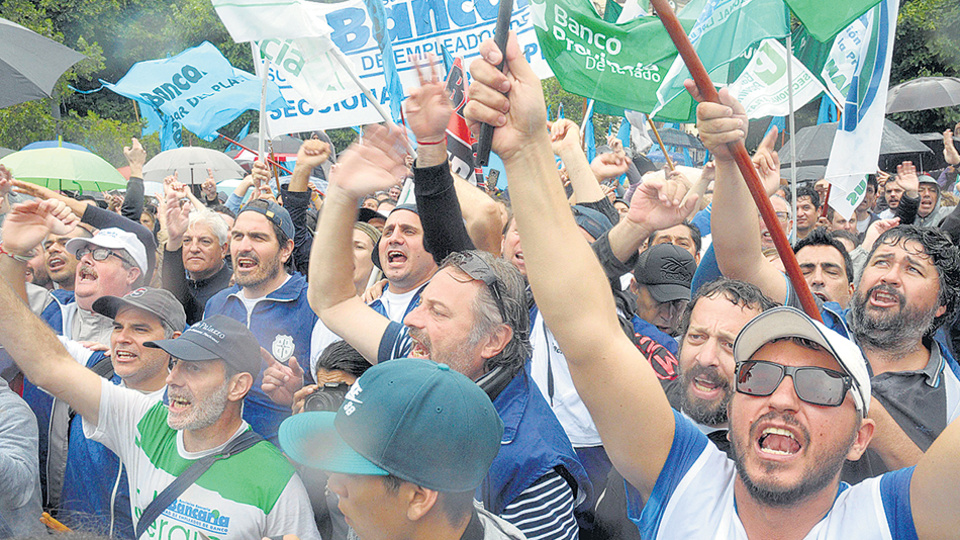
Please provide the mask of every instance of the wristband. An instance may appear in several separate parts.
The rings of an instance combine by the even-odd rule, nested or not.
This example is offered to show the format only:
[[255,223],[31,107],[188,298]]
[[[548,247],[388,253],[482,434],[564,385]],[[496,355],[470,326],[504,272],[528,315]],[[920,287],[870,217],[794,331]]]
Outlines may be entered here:
[[422,142],[418,140],[417,141],[418,146],[423,145],[425,146],[436,145],[446,142],[446,135],[444,135],[444,136],[441,140],[433,142]]
[[29,256],[18,255],[10,252],[6,250],[0,241],[0,254],[5,255],[12,258],[17,261],[23,263],[28,263],[32,259],[34,255],[32,250]]

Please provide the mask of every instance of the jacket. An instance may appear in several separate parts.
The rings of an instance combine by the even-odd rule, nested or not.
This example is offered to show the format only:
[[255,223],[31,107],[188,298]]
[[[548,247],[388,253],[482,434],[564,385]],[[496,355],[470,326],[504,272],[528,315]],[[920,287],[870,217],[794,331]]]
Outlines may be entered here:
[[[270,293],[256,304],[252,313],[247,313],[245,306],[239,295],[242,294],[239,286],[235,285],[219,292],[208,301],[204,311],[206,317],[218,314],[226,315],[245,324],[257,339],[260,345],[280,361],[292,355],[296,358],[304,372],[305,384],[314,383],[310,365],[310,345],[312,330],[318,319],[308,303],[307,282],[301,274],[295,272],[282,286]],[[262,368],[245,400],[243,417],[259,435],[279,446],[277,434],[280,423],[290,415],[290,408],[273,402],[261,389],[263,369]],[[258,355],[259,351],[250,351]]]
[[38,519],[41,512],[40,491],[37,459],[37,427],[24,401],[0,377],[0,487],[0,538],[45,535],[45,529]]

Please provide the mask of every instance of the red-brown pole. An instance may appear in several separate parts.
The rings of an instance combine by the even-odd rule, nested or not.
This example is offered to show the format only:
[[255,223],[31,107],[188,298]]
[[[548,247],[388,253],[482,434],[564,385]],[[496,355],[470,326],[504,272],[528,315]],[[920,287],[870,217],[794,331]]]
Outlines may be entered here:
[[828,205],[832,189],[832,184],[828,183],[828,187],[826,193],[825,198],[822,205],[820,213],[820,217],[827,217]]
[[[238,142],[228,137],[221,134],[218,134],[220,138],[221,138],[234,145],[254,154],[258,154],[258,152],[244,146]],[[288,174],[292,175],[292,172],[281,165],[277,162],[272,159],[268,158],[268,163],[277,166]]]
[[[795,255],[784,232],[781,228],[749,155],[742,141],[728,145],[764,221],[804,310],[810,317],[822,322],[816,303],[799,268]],[[667,0],[650,0],[653,7],[678,50],[702,97],[707,101],[719,103],[719,96],[709,76]]]

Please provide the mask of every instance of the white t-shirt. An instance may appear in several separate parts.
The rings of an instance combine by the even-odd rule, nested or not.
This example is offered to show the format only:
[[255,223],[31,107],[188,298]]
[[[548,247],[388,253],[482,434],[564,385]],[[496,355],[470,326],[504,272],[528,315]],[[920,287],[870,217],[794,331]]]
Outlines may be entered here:
[[[628,517],[638,525],[641,537],[647,540],[705,538],[736,540],[747,540],[747,535],[737,513],[734,499],[735,465],[690,422],[674,411],[676,430],[670,453],[648,501],[641,506],[638,492],[627,483]],[[854,486],[842,483],[831,511],[809,531],[804,540],[904,540],[917,538],[910,507],[909,486],[913,471],[911,467],[866,480]]]
[[[294,534],[305,540],[320,540],[311,505],[303,485],[292,466],[272,444],[263,441],[234,456],[217,461],[148,527],[143,537],[152,540],[180,540],[184,538],[201,538],[200,532],[212,540],[260,540],[264,537]],[[167,407],[140,393],[114,385],[105,380],[101,383],[100,415],[96,426],[84,421],[84,432],[88,438],[102,443],[117,454],[126,467],[129,481],[131,509],[135,524],[151,501],[195,460],[208,455],[221,452],[228,443],[207,451],[194,453],[188,452],[183,448],[183,433],[167,426]],[[230,440],[250,428],[245,421]]]

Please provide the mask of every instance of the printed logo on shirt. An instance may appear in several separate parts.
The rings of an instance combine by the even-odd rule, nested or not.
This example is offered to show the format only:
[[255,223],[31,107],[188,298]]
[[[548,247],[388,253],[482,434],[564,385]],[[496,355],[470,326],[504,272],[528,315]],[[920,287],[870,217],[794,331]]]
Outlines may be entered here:
[[162,514],[173,519],[199,528],[214,534],[226,534],[228,530],[230,519],[228,516],[222,515],[220,511],[215,509],[209,509],[199,505],[178,499],[172,503]]
[[277,334],[272,344],[272,354],[279,362],[284,363],[292,357],[295,349],[295,344],[291,335],[281,335]]
[[351,387],[345,397],[345,402],[343,406],[343,410],[347,416],[351,415],[356,409],[356,405],[360,405],[364,403],[359,399],[359,395],[362,391],[360,384],[356,381]]

